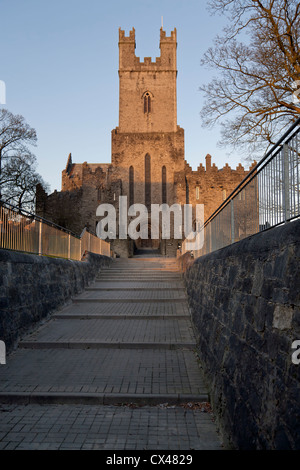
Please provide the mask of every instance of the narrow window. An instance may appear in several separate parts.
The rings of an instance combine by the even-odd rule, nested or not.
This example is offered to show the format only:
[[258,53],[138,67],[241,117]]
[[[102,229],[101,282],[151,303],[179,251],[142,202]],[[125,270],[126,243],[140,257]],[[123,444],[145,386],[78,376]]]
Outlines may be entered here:
[[199,200],[200,198],[200,193],[199,188],[200,187],[196,186],[196,199]]
[[151,209],[151,158],[149,154],[146,154],[145,157],[145,205],[149,212]]
[[129,171],[129,206],[133,205],[134,203],[134,170],[133,166],[130,166]]
[[147,91],[144,96],[144,113],[147,114],[151,112],[151,97],[149,93]]
[[189,186],[187,178],[185,178],[186,190],[186,204],[189,204]]
[[164,165],[162,168],[162,203],[167,203],[167,197],[166,180],[166,168]]
[[227,190],[223,189],[222,194],[223,201],[226,200],[226,191]]

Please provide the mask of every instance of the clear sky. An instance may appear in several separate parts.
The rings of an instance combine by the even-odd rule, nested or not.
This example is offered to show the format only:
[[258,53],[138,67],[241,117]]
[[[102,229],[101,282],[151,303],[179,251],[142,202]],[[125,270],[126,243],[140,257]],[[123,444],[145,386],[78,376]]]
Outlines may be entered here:
[[15,114],[22,114],[29,125],[37,129],[38,145],[33,150],[38,162],[38,171],[49,184],[52,191],[61,189],[61,171],[65,168],[68,154],[72,153],[73,162],[106,163],[111,162],[111,132],[118,124],[118,34],[119,26],[128,35],[133,26],[136,32],[136,55],[142,59],[148,56],[153,60],[160,56],[159,43],[159,33],[163,17],[163,27],[168,36],[176,26],[177,32],[177,64],[178,72],[177,85],[178,123],[185,131],[185,158],[195,170],[201,162],[205,164],[206,153],[212,154],[212,162],[222,169],[226,162],[234,169],[241,160],[240,156],[218,147],[219,127],[209,130],[202,128],[199,113],[203,104],[203,96],[198,87],[209,80],[213,74],[200,65],[201,57],[225,24],[225,18],[209,15],[206,0],[74,0],[0,0],[0,79],[6,83],[6,103],[4,107]]

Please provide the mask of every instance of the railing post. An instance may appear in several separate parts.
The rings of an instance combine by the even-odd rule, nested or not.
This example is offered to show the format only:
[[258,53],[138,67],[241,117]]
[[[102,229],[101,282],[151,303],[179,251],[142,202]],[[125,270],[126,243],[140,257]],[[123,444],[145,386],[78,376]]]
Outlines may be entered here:
[[234,222],[235,224],[234,215],[234,202],[232,198],[230,202],[231,216],[231,243],[234,243],[235,241],[235,229]]
[[42,247],[43,249],[42,244],[42,222],[41,220],[37,223],[39,223],[39,242],[38,253],[41,257],[42,253]]
[[283,150],[282,148],[283,156],[283,203],[284,219],[286,223],[289,220],[290,216],[290,202],[289,181],[289,151],[288,146],[287,144],[283,144]]

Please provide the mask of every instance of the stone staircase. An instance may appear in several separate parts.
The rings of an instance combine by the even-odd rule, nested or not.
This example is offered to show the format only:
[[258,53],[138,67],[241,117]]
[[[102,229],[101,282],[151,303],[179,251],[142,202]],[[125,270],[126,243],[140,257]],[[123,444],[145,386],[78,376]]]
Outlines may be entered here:
[[[71,406],[76,404],[92,406],[96,405],[149,406],[160,405],[177,406],[187,403],[207,403],[209,399],[195,352],[196,343],[183,282],[175,258],[141,258],[123,259],[114,259],[110,268],[102,269],[94,283],[68,305],[53,315],[50,320],[39,326],[35,331],[23,338],[18,348],[11,356],[5,368],[0,368],[0,403],[24,405],[31,404],[51,405],[55,404]],[[212,422],[209,432],[216,433]],[[218,448],[219,444],[215,439],[214,443]]]

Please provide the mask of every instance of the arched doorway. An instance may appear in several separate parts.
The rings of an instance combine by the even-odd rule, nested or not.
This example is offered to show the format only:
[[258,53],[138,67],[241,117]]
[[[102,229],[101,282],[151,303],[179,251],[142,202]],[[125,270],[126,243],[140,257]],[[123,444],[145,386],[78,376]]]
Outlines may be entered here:
[[[146,250],[144,251],[149,251],[153,250],[154,251],[159,251],[160,249],[161,241],[161,235],[159,231],[160,237],[160,238],[156,239],[152,239],[151,234],[151,223],[149,220],[147,224],[147,229],[148,237],[143,239],[144,238],[138,238],[135,242],[135,246],[136,250],[134,251]],[[136,230],[140,231],[140,226],[138,226]]]

